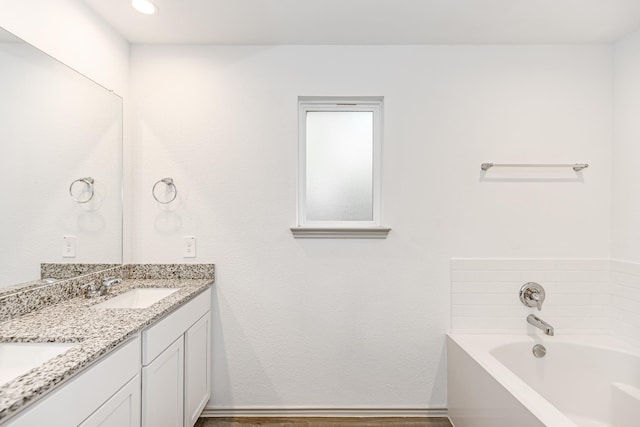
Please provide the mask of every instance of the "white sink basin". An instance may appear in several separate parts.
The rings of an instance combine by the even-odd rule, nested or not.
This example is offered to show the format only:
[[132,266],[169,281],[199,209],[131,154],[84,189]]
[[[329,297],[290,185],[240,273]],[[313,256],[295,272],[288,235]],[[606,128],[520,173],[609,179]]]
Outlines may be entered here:
[[73,343],[0,343],[0,385],[4,384],[24,374],[30,370],[39,366],[76,345]]
[[104,302],[94,305],[93,308],[146,308],[179,290],[174,288],[137,288],[119,295]]

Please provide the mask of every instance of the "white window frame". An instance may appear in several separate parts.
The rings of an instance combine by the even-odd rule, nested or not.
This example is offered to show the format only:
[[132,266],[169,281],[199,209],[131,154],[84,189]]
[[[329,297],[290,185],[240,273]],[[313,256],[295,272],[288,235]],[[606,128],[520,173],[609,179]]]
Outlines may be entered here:
[[[383,97],[299,97],[298,102],[299,135],[298,156],[298,188],[297,211],[297,227],[291,228],[294,237],[319,238],[386,238],[390,228],[382,226],[382,183],[381,179],[382,141],[383,126],[382,121]],[[372,221],[313,221],[307,220],[306,167],[306,117],[308,112],[325,112],[335,112],[371,112],[373,116],[373,147],[372,170],[373,174],[372,193]]]

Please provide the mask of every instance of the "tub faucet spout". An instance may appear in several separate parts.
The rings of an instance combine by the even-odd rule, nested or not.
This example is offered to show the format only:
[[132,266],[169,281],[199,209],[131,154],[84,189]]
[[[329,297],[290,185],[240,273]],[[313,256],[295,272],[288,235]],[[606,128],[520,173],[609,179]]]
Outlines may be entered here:
[[527,322],[532,325],[542,330],[546,335],[553,336],[554,334],[554,328],[549,324],[535,315],[531,314],[527,316]]

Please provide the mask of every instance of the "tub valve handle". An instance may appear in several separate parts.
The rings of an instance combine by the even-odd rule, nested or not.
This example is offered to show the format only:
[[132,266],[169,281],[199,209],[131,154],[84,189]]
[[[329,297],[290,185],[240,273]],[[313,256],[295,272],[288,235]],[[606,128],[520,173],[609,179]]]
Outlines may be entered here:
[[543,303],[545,299],[545,292],[543,287],[539,284],[535,282],[527,282],[521,287],[519,295],[520,299],[523,304],[528,307],[536,307],[540,311]]

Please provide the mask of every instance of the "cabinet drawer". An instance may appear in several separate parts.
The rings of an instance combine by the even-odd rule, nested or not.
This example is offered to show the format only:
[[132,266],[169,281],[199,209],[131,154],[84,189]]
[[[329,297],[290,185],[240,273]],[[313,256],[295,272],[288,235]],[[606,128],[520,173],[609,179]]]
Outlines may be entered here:
[[32,407],[27,409],[15,419],[8,422],[7,427],[32,427],[36,426],[59,427],[77,426],[97,409],[140,371],[140,335],[137,336],[65,384]]
[[177,339],[183,335],[186,330],[203,316],[210,308],[211,290],[209,288],[195,298],[147,329],[142,332],[142,364],[145,366],[152,362],[158,355]]

